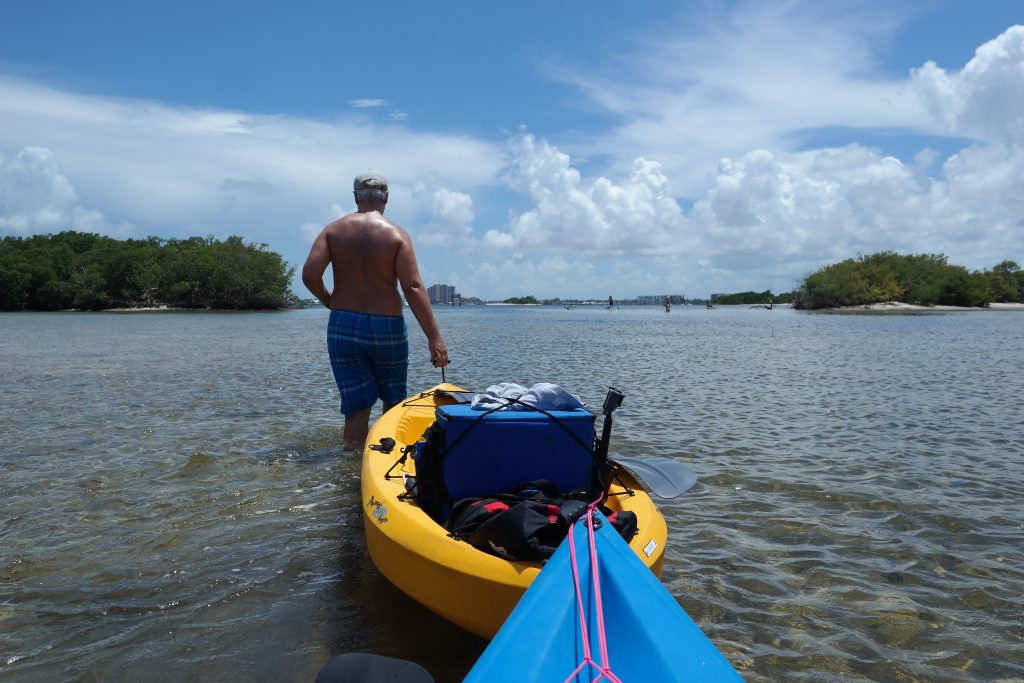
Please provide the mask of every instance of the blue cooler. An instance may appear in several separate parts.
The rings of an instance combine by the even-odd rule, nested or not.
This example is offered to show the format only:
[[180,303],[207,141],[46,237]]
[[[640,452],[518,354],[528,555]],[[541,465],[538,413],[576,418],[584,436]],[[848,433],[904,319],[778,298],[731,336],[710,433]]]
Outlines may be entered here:
[[472,409],[469,404],[440,405],[436,410],[436,420],[445,432],[444,482],[451,500],[499,493],[521,484],[540,479],[550,480],[563,492],[594,485],[593,448],[595,415],[584,409],[562,411],[502,410],[489,413]]

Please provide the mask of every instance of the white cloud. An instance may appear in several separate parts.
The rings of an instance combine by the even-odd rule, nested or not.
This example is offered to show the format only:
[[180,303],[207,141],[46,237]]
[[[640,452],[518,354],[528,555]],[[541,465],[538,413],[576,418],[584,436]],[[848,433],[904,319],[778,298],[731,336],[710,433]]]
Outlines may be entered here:
[[693,219],[702,232],[702,257],[717,268],[750,269],[780,263],[825,261],[846,258],[866,251],[905,246],[895,243],[913,234],[905,229],[914,223],[918,197],[929,190],[920,186],[913,172],[894,158],[880,156],[874,151],[853,145],[845,148],[779,158],[764,150],[754,151],[737,160],[723,159],[711,188],[693,208]]
[[[668,282],[680,267],[688,273],[685,282],[717,291],[789,287],[802,276],[829,262],[879,250],[946,253],[952,262],[983,269],[1005,258],[1021,260],[1024,241],[1024,149],[1024,27],[1013,27],[980,48],[964,69],[947,72],[930,63],[901,77],[880,76],[870,47],[887,37],[895,24],[864,15],[828,16],[829,11],[797,2],[778,6],[742,4],[726,20],[697,27],[692,35],[650,42],[627,64],[627,76],[588,73],[562,74],[624,123],[571,146],[582,161],[575,162],[551,144],[524,138],[510,164],[510,186],[530,197],[534,205],[502,230],[486,233],[483,242],[500,247],[598,252],[609,245],[629,259],[671,239],[646,244],[640,223],[623,228],[622,213],[610,212],[595,189],[610,180],[586,178],[578,164],[585,162],[600,174],[623,175],[638,153],[658,166],[659,183],[667,196],[686,196],[696,200],[688,214],[668,222],[680,255],[672,259],[635,261]],[[802,130],[845,128],[967,137],[980,141],[945,159],[930,146],[911,153],[905,162],[862,144],[801,151]],[[616,244],[608,241],[613,224],[629,241]],[[646,270],[638,266],[626,281],[636,282]],[[620,191],[635,183],[619,182]]]
[[[320,207],[351,203],[351,181],[356,172],[372,167],[385,171],[391,182],[389,213],[402,225],[430,205],[419,205],[410,188],[417,179],[430,176],[460,191],[495,182],[502,164],[498,145],[465,136],[414,131],[399,124],[378,124],[361,119],[324,121],[281,115],[271,116],[219,110],[169,106],[148,101],[87,95],[0,76],[0,151],[11,158],[25,147],[46,147],[60,162],[60,174],[87,213],[72,213],[69,203],[60,204],[70,227],[108,232],[98,215],[115,216],[111,223],[144,226],[145,233],[169,237],[196,234],[239,235],[268,244],[292,263],[301,263],[309,248],[294,237],[304,223],[320,220]],[[11,210],[1,231],[32,230],[54,218],[27,218],[27,209],[20,209],[16,218]],[[18,194],[12,176],[5,176],[5,192]]]
[[754,151],[737,160],[723,160],[712,187],[694,207],[691,218],[702,234],[701,257],[714,267],[735,270],[768,270],[782,266],[789,268],[793,279],[817,266],[861,254],[890,250],[906,253],[945,253],[956,263],[974,268],[990,267],[1003,258],[1017,258],[1024,240],[1024,199],[1018,189],[1024,174],[1024,150],[992,146],[969,148],[949,159],[943,167],[945,178],[942,182],[921,176],[916,169],[868,148],[853,146],[778,157],[766,151]]
[[[903,75],[880,71],[874,49],[895,34],[884,12],[837,14],[830,3],[736,4],[728,17],[699,21],[638,43],[637,51],[607,69],[558,74],[584,91],[617,122],[605,131],[540,138],[523,132],[503,143],[413,129],[408,123],[371,122],[364,112],[333,121],[161,105],[145,101],[88,96],[0,76],[0,231],[20,234],[71,227],[109,233],[122,224],[144,226],[150,235],[237,234],[266,243],[299,265],[322,225],[351,210],[351,177],[363,168],[381,168],[392,181],[388,215],[415,235],[424,273],[443,273],[469,295],[593,296],[782,289],[827,262],[880,250],[946,253],[952,263],[988,268],[1006,257],[1024,262],[1024,27],[1014,27],[982,46],[964,67],[944,69],[930,62]],[[902,150],[900,160],[864,143],[806,150],[807,131],[844,128],[910,132],[930,138],[929,147]],[[975,141],[951,156],[942,135]],[[356,109],[392,106],[387,100],[350,100]]]
[[569,298],[581,293],[604,290],[608,283],[592,262],[580,259],[567,259],[561,255],[554,255],[535,257],[521,253],[517,253],[496,265],[488,261],[481,262],[474,270],[471,279],[461,285],[468,296],[478,292],[498,291],[504,296],[523,296],[532,295],[542,298],[558,295]]
[[667,193],[667,180],[658,163],[641,158],[635,161],[629,178],[618,183],[603,177],[585,182],[579,171],[571,165],[569,157],[546,141],[525,133],[510,141],[511,161],[505,180],[508,186],[530,198],[533,208],[513,217],[505,231],[490,231],[484,241],[493,246],[511,245],[519,249],[563,249],[601,253],[659,253],[675,251],[681,248],[685,240],[686,221],[678,204]]
[[472,198],[468,194],[452,191],[445,188],[439,188],[433,194],[431,220],[420,233],[419,241],[425,245],[468,248],[473,245],[473,226],[474,215]]
[[491,248],[511,250],[515,247],[515,237],[509,233],[494,229],[490,229],[485,232],[482,241],[483,245]]
[[39,147],[26,147],[9,159],[0,154],[0,230],[23,234],[36,232],[75,229],[86,231],[100,230],[108,227],[102,213],[83,207],[73,185],[62,172],[55,156],[50,149]]
[[615,115],[622,123],[575,146],[574,151],[585,157],[609,157],[612,168],[622,172],[639,155],[658,160],[669,181],[672,196],[698,197],[707,186],[709,175],[723,156],[736,158],[756,148],[782,152],[795,151],[801,131],[841,127],[877,127],[937,130],[906,79],[879,75],[869,46],[890,32],[894,24],[881,12],[838,11],[831,3],[740,3],[726,15],[709,16],[705,5],[699,5],[687,15],[666,22],[661,36],[648,36],[634,55],[621,56],[614,73],[560,72],[558,77],[579,87],[596,104]]
[[318,220],[306,222],[299,226],[299,231],[305,245],[310,246],[313,241],[325,226],[350,212],[338,204],[333,204],[329,207],[325,208],[320,211]]
[[307,222],[299,225],[299,232],[302,237],[303,241],[310,245],[327,223],[323,224],[315,222]]
[[[735,159],[722,158],[717,172],[687,216],[664,192],[668,179],[653,161],[637,160],[632,177],[617,184],[605,178],[586,179],[568,156],[549,143],[525,134],[511,140],[507,185],[529,198],[534,208],[512,217],[504,230],[488,230],[481,241],[487,247],[516,251],[516,256],[495,267],[490,260],[476,271],[476,284],[511,285],[539,296],[585,296],[612,287],[632,293],[722,291],[791,287],[798,279],[822,265],[861,254],[890,250],[906,253],[946,253],[953,262],[973,268],[988,268],[1004,258],[1018,258],[1024,239],[1024,196],[1019,190],[1024,173],[1024,148],[998,145],[970,147],[944,161],[939,179],[922,172],[937,162],[935,150],[924,149],[912,165],[857,144],[790,154],[756,149]],[[607,261],[599,279],[587,279],[596,267],[574,265],[577,276],[562,279],[567,258],[578,253]]]
[[367,166],[385,169],[395,188],[432,172],[443,179],[468,185],[491,180],[501,166],[493,145],[463,136],[420,133],[396,126],[382,126],[360,120],[325,122],[294,117],[251,115],[245,113],[166,106],[149,102],[82,95],[0,77],[0,149],[19,148],[32,141],[42,141],[59,156],[65,172],[81,191],[109,196],[146,198],[143,204],[173,211],[178,204],[191,214],[199,207],[220,204],[222,185],[230,179],[255,180],[292,191],[299,203],[305,203],[310,195],[348,196],[352,175]]
[[388,104],[388,101],[384,99],[371,99],[367,98],[365,99],[357,99],[349,100],[348,103],[352,108],[374,108],[384,106]]
[[561,297],[602,299],[611,294],[616,298],[630,298],[637,295],[683,294],[696,297],[703,293],[704,287],[692,262],[681,255],[662,256],[637,260],[601,257],[583,258],[560,254],[553,255],[536,252],[517,252],[502,261],[484,261],[474,268],[470,278],[459,284],[461,291],[468,296],[485,296],[492,292],[501,297],[534,295],[539,298]]
[[963,150],[949,159],[944,165],[945,182],[939,185],[939,196],[932,206],[934,219],[941,230],[939,251],[961,258],[950,260],[976,267],[989,267],[1006,258],[1024,262],[1024,194],[1021,189],[1024,178],[1024,150],[1018,145],[974,147]]
[[997,143],[1016,144],[1024,142],[1024,26],[1013,26],[996,38],[979,47],[973,57],[960,72],[948,73],[931,61],[913,72],[913,84],[934,117],[943,124],[949,133],[974,137]]

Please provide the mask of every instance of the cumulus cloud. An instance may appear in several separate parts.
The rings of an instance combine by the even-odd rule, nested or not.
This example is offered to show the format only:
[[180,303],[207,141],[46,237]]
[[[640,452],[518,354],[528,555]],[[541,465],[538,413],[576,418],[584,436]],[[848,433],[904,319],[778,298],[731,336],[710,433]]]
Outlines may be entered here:
[[845,148],[819,151],[782,159],[765,150],[753,151],[736,160],[723,159],[710,190],[693,206],[693,220],[702,235],[702,256],[715,268],[743,268],[767,263],[811,262],[848,257],[871,249],[907,247],[899,242],[912,236],[922,198],[931,188],[920,183],[914,173],[897,160],[853,144]]
[[0,230],[23,234],[72,228],[88,231],[97,230],[107,227],[105,219],[101,213],[83,207],[73,185],[61,171],[55,155],[50,149],[39,147],[26,147],[9,159],[0,154]]
[[932,61],[913,71],[913,84],[934,117],[952,134],[964,135],[999,143],[1024,143],[1024,26],[1014,26],[977,49],[975,55],[962,70],[950,74]]
[[525,133],[510,140],[505,184],[529,199],[533,208],[512,216],[505,228],[486,231],[480,242],[488,247],[516,252],[499,266],[489,261],[477,271],[478,281],[528,285],[541,267],[550,269],[546,293],[585,293],[587,285],[603,289],[600,281],[586,281],[593,267],[574,267],[583,275],[566,279],[560,291],[557,277],[570,255],[613,256],[601,276],[655,292],[674,282],[676,291],[691,290],[705,282],[728,281],[735,287],[784,289],[823,264],[881,250],[945,253],[955,262],[974,268],[990,267],[1004,258],[1016,258],[1024,239],[1024,197],[1018,190],[1024,174],[1024,151],[1014,145],[970,146],[940,163],[937,152],[925,147],[910,164],[859,144],[799,152],[774,152],[759,148],[734,158],[724,158],[687,215],[665,191],[670,181],[654,160],[636,159],[631,176],[617,181],[585,177],[569,156],[547,141]]
[[472,198],[468,194],[452,191],[445,188],[438,188],[433,194],[431,220],[420,233],[420,242],[426,245],[449,247],[470,247],[473,242],[473,226],[474,215]]
[[513,217],[504,231],[491,230],[485,235],[484,242],[496,247],[569,249],[587,252],[612,253],[661,253],[679,249],[685,240],[686,221],[679,206],[667,192],[667,180],[658,163],[642,158],[635,160],[630,177],[618,183],[603,177],[585,181],[568,156],[546,141],[525,132],[510,141],[512,160],[504,181],[509,187],[529,197],[534,207]]
[[471,280],[465,284],[479,291],[499,289],[509,296],[521,296],[532,295],[541,297],[559,295],[571,297],[583,292],[603,290],[608,284],[605,276],[599,272],[594,263],[583,259],[567,259],[563,254],[533,257],[518,252],[498,263],[482,262],[474,269]]
[[1024,174],[1024,153],[1013,147],[973,147],[953,156],[943,165],[943,181],[921,176],[914,167],[857,145],[780,157],[763,150],[752,152],[737,160],[723,159],[711,188],[692,210],[693,223],[702,235],[701,255],[711,267],[739,270],[789,266],[795,280],[800,264],[808,271],[821,264],[882,250],[945,253],[958,263],[978,268],[991,266],[1003,258],[1015,257],[1024,241],[1024,199],[1018,189]]
[[[534,208],[513,216],[503,230],[488,230],[480,242],[488,247],[513,251],[515,255],[497,266],[490,259],[476,270],[477,282],[516,284],[526,292],[530,283],[543,283],[538,295],[561,293],[580,295],[603,289],[611,281],[628,284],[637,291],[690,291],[702,284],[731,281],[733,287],[784,289],[823,264],[885,249],[908,253],[946,253],[952,261],[973,268],[988,268],[1004,258],[1017,258],[1024,238],[1024,195],[1018,190],[1024,174],[1024,150],[1014,145],[973,146],[960,151],[942,163],[937,179],[921,171],[937,163],[935,151],[925,148],[910,165],[859,144],[786,154],[757,149],[736,158],[723,158],[704,192],[687,215],[665,192],[668,181],[655,162],[638,159],[632,175],[616,184],[606,178],[587,179],[567,155],[547,141],[525,134],[511,140],[506,184],[529,198]],[[563,278],[570,254],[606,260],[599,279],[590,280],[596,261],[572,262],[573,277]],[[546,268],[550,277],[534,279]]]
[[299,227],[299,232],[305,245],[311,245],[313,241],[319,234],[326,225],[350,212],[338,204],[333,204],[320,211],[318,220],[302,223]]
[[383,126],[358,119],[326,122],[298,117],[253,115],[241,112],[170,106],[146,101],[90,96],[0,76],[0,149],[21,148],[26,141],[41,140],[60,157],[63,170],[79,189],[123,199],[140,198],[140,203],[174,211],[177,204],[194,213],[197,207],[218,205],[224,180],[255,181],[289,189],[299,202],[307,202],[310,196],[349,195],[353,173],[370,166],[385,170],[396,188],[433,172],[446,181],[468,186],[492,180],[502,165],[493,144],[464,136],[414,131],[396,126]]
[[[714,18],[691,34],[653,40],[624,62],[626,76],[604,72],[558,74],[592,96],[592,101],[622,119],[624,123],[568,146],[596,172],[598,179],[588,179],[576,162],[550,144],[525,138],[513,158],[508,177],[510,186],[530,197],[534,205],[505,228],[487,233],[483,241],[503,248],[599,251],[610,246],[625,257],[646,254],[675,238],[679,262],[646,260],[666,281],[675,268],[686,269],[691,285],[721,283],[721,291],[789,287],[804,275],[829,262],[874,251],[939,252],[970,268],[986,268],[1007,257],[1020,260],[1024,234],[1024,150],[1024,27],[1014,26],[980,48],[964,68],[946,71],[931,62],[902,76],[879,75],[870,47],[891,34],[897,22],[866,20],[867,15],[828,16],[832,9],[798,2],[776,7],[741,3],[730,16]],[[656,163],[665,196],[693,199],[692,209],[664,224],[675,227],[652,235],[653,244],[645,244],[638,224],[623,230],[629,241],[609,244],[607,226],[621,224],[621,215],[606,210],[592,188],[637,164],[637,151],[647,163]],[[976,140],[947,158],[930,146],[910,153],[905,161],[860,143],[806,150],[801,132],[837,128],[893,131]],[[561,207],[550,199],[559,192],[569,198]],[[635,183],[619,181],[622,191]]]
[[[410,190],[414,180],[431,175],[460,191],[495,182],[501,168],[500,145],[462,135],[416,131],[398,124],[381,124],[358,118],[326,121],[283,115],[259,115],[233,111],[173,106],[142,100],[93,96],[0,76],[0,149],[11,164],[18,151],[29,146],[46,147],[60,162],[60,174],[83,206],[96,213],[73,213],[68,199],[61,206],[70,228],[95,229],[99,214],[116,217],[113,223],[145,226],[147,233],[170,237],[186,234],[241,235],[268,244],[292,263],[303,260],[308,247],[294,238],[311,230],[301,226],[320,220],[320,207],[350,203],[352,176],[364,168],[380,168],[390,178],[392,203],[388,213],[404,225],[430,205],[419,205]],[[45,222],[24,207],[9,211],[3,230],[34,230]],[[5,196],[20,196],[11,170],[5,178]]]
[[612,168],[623,172],[639,154],[658,161],[669,180],[672,196],[697,197],[706,189],[709,174],[723,156],[735,158],[757,148],[781,152],[795,151],[801,138],[796,133],[834,127],[937,129],[905,78],[880,74],[870,47],[896,29],[886,12],[858,12],[833,3],[789,2],[785,3],[739,2],[726,14],[712,13],[711,5],[695,4],[683,15],[665,20],[659,35],[647,36],[634,53],[618,54],[602,70],[561,70],[554,76],[577,87],[597,106],[613,114],[622,123],[576,144],[574,152],[587,157],[609,157]]
[[[351,210],[351,176],[366,167],[380,168],[392,180],[388,215],[415,235],[424,273],[444,273],[471,295],[599,296],[783,288],[827,262],[880,250],[946,253],[952,262],[982,269],[1007,258],[1023,261],[1024,221],[1024,27],[1013,27],[980,47],[963,68],[929,62],[903,74],[880,70],[873,46],[886,43],[898,28],[883,12],[837,13],[832,4],[798,2],[734,4],[728,15],[708,17],[639,41],[633,54],[616,52],[617,63],[557,75],[580,89],[617,123],[603,130],[539,137],[523,132],[504,142],[413,129],[387,100],[351,100],[353,109],[383,108],[378,122],[359,112],[336,121],[170,106],[145,101],[88,96],[0,76],[0,231],[22,234],[65,227],[111,231],[107,215],[164,235],[235,232],[265,242],[299,264],[322,225]],[[901,159],[869,145],[835,142],[809,149],[804,132],[826,129],[905,131],[928,139],[929,147],[900,150]],[[969,140],[955,154],[943,136]]]
[[482,240],[482,245],[492,248],[509,250],[514,248],[516,241],[514,236],[510,233],[495,229],[488,229],[485,233]]

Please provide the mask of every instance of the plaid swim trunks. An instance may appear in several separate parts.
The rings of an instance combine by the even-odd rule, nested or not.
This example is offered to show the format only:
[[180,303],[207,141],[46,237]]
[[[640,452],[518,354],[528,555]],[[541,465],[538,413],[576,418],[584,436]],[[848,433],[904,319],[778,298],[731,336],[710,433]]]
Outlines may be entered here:
[[396,404],[405,398],[408,362],[408,340],[406,324],[403,316],[382,315],[331,309],[327,337],[328,348],[332,369],[341,396],[341,413],[346,416],[372,407],[380,397],[386,404]]

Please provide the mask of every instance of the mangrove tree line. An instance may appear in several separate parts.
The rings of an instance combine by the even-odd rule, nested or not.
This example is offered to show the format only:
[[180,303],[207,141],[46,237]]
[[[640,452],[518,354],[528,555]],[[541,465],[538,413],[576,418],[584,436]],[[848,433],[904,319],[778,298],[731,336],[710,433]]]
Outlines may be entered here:
[[278,254],[268,250],[267,245],[253,245],[234,235],[222,241],[209,237],[193,237],[186,239],[166,239],[155,238],[118,240],[95,234],[67,231],[57,234],[26,237],[3,237],[0,241],[0,310],[43,310],[128,308],[162,306],[185,308],[246,309],[264,309],[285,307],[292,297],[288,287],[295,271]]
[[783,304],[792,303],[795,295],[791,292],[787,292],[775,295],[770,289],[762,292],[747,291],[728,294],[722,294],[712,295],[710,302],[714,304],[725,305],[733,305],[754,304],[758,305],[773,304]]
[[1024,273],[1014,261],[1003,261],[987,271],[969,271],[961,266],[949,264],[945,255],[935,254],[903,255],[886,251],[843,261],[820,269],[806,278],[795,293],[794,307],[804,309],[832,308],[894,301],[922,305],[985,306],[993,302],[1024,302]]

